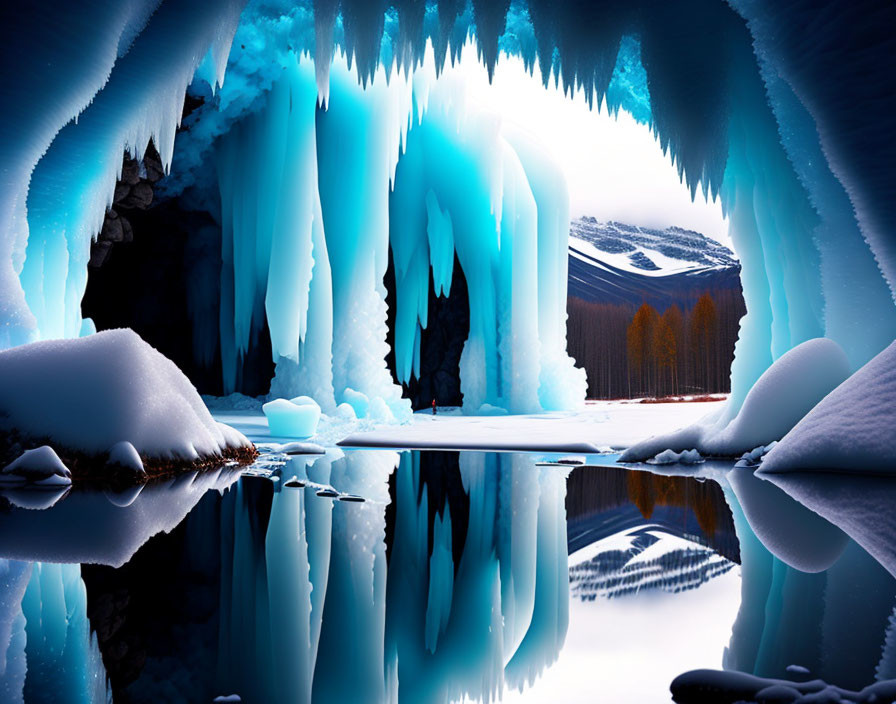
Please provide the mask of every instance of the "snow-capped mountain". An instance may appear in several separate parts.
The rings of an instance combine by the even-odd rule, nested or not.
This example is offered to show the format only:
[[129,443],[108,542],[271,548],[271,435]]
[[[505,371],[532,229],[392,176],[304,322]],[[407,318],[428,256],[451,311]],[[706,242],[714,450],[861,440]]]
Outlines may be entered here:
[[734,254],[723,245],[697,232],[675,227],[655,229],[614,222],[603,223],[586,216],[571,222],[569,241],[569,294],[589,301],[638,304],[644,301],[661,305],[679,301],[707,289],[734,289],[740,286],[739,276],[740,266]]

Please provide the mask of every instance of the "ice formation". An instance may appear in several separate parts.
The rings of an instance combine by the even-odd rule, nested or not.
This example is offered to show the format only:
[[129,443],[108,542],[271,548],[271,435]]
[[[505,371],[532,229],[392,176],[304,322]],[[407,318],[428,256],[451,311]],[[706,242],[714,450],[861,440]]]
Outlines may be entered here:
[[310,401],[298,403],[294,400],[276,399],[263,404],[263,411],[267,419],[271,437],[288,437],[309,438],[315,434],[321,415],[321,409],[315,402],[307,397],[298,397]]
[[763,459],[760,471],[769,473],[807,470],[819,470],[891,474],[896,472],[896,343],[893,343],[833,391],[807,414]]
[[228,451],[250,446],[249,441],[235,430],[214,421],[191,383],[175,365],[129,329],[104,331],[84,338],[36,342],[0,352],[0,430],[13,430],[26,440],[50,439],[58,453],[82,453],[104,459],[109,451],[123,441],[129,442],[142,457],[190,461],[218,456]]
[[[272,396],[312,395],[329,414],[350,388],[382,401],[398,419],[408,410],[385,367],[386,316],[383,280],[391,247],[398,287],[395,356],[400,381],[416,370],[430,280],[437,295],[451,281],[454,251],[467,278],[474,306],[461,371],[466,405],[526,410],[575,406],[585,387],[564,350],[565,197],[548,163],[525,138],[488,123],[451,83],[450,67],[470,35],[490,74],[502,50],[521,55],[529,68],[573,91],[580,87],[595,106],[627,110],[654,130],[690,189],[722,198],[742,270],[747,309],[732,371],[732,394],[719,427],[736,417],[751,387],[776,359],[805,340],[825,336],[841,345],[854,372],[896,338],[896,257],[891,239],[893,163],[887,105],[893,90],[885,46],[859,44],[870,26],[892,25],[893,8],[863,12],[864,3],[839,3],[818,22],[808,22],[799,3],[780,9],[763,0],[695,1],[658,6],[626,1],[573,6],[546,0],[459,3],[270,2],[225,0],[194,5],[131,0],[110,8],[53,2],[19,12],[0,29],[3,65],[15,67],[6,90],[0,194],[0,347],[45,337],[78,336],[89,246],[110,203],[124,148],[139,158],[151,137],[174,174],[165,187],[220,219],[222,240],[220,339],[197,332],[196,357],[213,357],[218,341],[226,391],[239,387],[240,360],[268,324],[277,369]],[[208,99],[173,143],[186,87]]]

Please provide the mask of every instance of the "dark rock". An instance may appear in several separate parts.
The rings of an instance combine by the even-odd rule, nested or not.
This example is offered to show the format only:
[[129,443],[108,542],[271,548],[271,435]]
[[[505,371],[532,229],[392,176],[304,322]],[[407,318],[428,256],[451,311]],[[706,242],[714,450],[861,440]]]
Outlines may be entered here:
[[124,240],[122,220],[113,209],[107,212],[99,238],[101,240],[112,242],[120,242]]
[[146,174],[145,179],[151,183],[155,183],[163,178],[165,174],[161,158],[157,151],[152,143],[150,143],[144,155],[143,162],[143,166]]
[[153,189],[149,182],[141,181],[133,186],[127,196],[121,199],[118,204],[126,208],[146,209],[151,205],[153,197]]
[[113,198],[113,202],[117,204],[121,202],[129,196],[132,186],[120,180],[116,185]]
[[122,228],[123,242],[133,242],[133,230],[130,222],[128,218],[121,217],[120,220]]
[[108,258],[110,252],[112,247],[112,243],[108,241],[99,240],[101,241],[94,242],[91,248],[91,254],[88,266],[92,268],[98,268],[102,266]]
[[139,163],[125,154],[125,157],[123,161],[122,173],[120,181],[131,186],[136,185],[140,180],[140,174]]

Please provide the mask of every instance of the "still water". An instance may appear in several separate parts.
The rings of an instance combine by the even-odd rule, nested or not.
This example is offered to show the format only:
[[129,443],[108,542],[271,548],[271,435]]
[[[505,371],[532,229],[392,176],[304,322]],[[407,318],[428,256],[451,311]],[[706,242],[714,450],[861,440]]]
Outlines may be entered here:
[[896,585],[886,565],[893,565],[890,519],[869,523],[891,489],[852,482],[846,511],[838,500],[846,488],[829,478],[780,488],[746,472],[708,463],[697,476],[667,476],[613,465],[614,456],[597,460],[606,466],[562,466],[525,453],[347,451],[318,457],[266,458],[247,476],[229,470],[195,475],[121,494],[82,490],[59,496],[5,493],[0,506],[0,702],[207,702],[236,694],[243,702],[439,702],[493,700],[532,702],[665,702],[670,680],[685,669],[726,667],[771,677],[795,677],[792,665],[844,686],[860,687],[881,676],[896,677],[896,632],[892,624]]

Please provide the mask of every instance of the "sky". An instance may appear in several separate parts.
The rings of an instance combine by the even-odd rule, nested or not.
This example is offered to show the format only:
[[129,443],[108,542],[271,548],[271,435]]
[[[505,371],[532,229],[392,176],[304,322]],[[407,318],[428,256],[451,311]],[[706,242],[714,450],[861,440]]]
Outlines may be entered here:
[[493,84],[489,85],[486,70],[477,59],[474,45],[468,44],[455,71],[462,75],[468,91],[467,99],[534,135],[564,170],[569,188],[571,218],[589,214],[602,221],[614,220],[636,225],[655,227],[679,226],[700,232],[731,248],[727,222],[723,217],[720,202],[706,201],[699,190],[692,203],[689,191],[681,181],[670,157],[665,155],[648,127],[638,123],[624,110],[615,119],[605,110],[589,109],[582,92],[570,99],[552,82],[545,90],[537,65],[533,76],[526,71],[521,58],[502,54],[497,64]]

